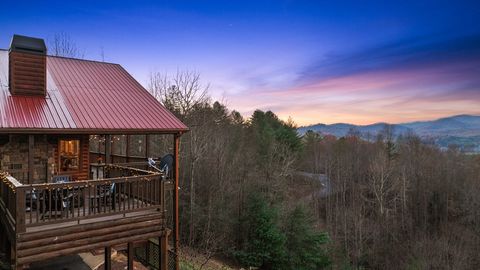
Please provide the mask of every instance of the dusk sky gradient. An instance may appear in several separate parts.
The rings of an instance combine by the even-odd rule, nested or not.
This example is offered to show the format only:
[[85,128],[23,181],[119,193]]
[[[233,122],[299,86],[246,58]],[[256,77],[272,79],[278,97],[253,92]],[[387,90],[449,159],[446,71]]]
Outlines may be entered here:
[[284,119],[291,117],[298,125],[343,122],[362,124],[381,122],[398,123],[419,120],[427,120],[458,114],[480,114],[480,1],[348,1],[290,1],[34,1],[4,1],[0,10],[0,48],[8,48],[13,33],[51,39],[55,33],[67,32],[84,52],[87,59],[100,60],[102,47],[107,61],[121,64],[140,82],[146,86],[148,74],[153,71],[173,73],[179,68],[200,71],[204,82],[211,84],[210,91],[213,98],[224,100],[230,108],[249,116],[255,109],[272,110]]

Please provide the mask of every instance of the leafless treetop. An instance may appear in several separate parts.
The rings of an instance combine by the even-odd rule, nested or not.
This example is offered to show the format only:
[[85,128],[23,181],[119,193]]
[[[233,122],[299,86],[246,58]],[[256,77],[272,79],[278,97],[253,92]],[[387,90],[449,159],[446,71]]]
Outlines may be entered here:
[[84,58],[84,51],[79,48],[70,36],[70,35],[64,32],[60,32],[55,34],[53,38],[49,40],[49,44],[48,49],[50,55],[67,57],[78,58]]

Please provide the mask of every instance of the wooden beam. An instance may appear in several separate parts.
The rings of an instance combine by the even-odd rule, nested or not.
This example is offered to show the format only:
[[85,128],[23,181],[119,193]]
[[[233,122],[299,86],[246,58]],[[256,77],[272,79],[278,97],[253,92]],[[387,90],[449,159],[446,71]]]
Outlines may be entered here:
[[129,163],[130,157],[129,159],[130,147],[130,135],[126,135],[126,162]]
[[157,231],[157,232],[150,233],[142,235],[131,236],[125,238],[117,239],[105,242],[99,242],[92,244],[76,247],[69,248],[52,252],[38,254],[26,257],[22,257],[17,259],[19,264],[26,264],[38,261],[44,260],[55,257],[68,255],[86,251],[107,246],[113,246],[122,244],[130,242],[144,241],[150,238],[159,237],[159,234],[163,234]]
[[112,234],[116,234],[114,238],[120,236],[116,233],[131,232],[132,235],[137,229],[147,228],[151,230],[145,230],[148,232],[155,229],[154,227],[163,224],[163,220],[160,220],[158,219],[143,221],[121,225],[117,225],[113,224],[107,227],[85,231],[80,231],[73,233],[63,233],[62,229],[58,229],[59,234],[56,236],[52,236],[30,241],[21,241],[17,242],[17,247],[23,251],[34,248],[43,248],[39,251],[45,251],[51,247],[60,243],[70,243],[79,240],[84,239],[88,239],[90,243],[92,239],[100,240],[105,239],[109,239],[106,235]]
[[45,170],[45,178],[44,182],[47,183],[49,182],[49,173],[50,167],[48,162],[49,156],[48,157],[49,151],[51,146],[49,145],[47,136],[45,133],[43,136],[43,141],[45,144],[45,148],[44,150],[47,155],[46,159],[47,158]]
[[162,270],[168,270],[168,234],[165,234],[160,237],[159,238],[159,257],[160,255],[159,262],[159,269]]
[[16,251],[14,245],[13,246],[10,242],[9,244],[9,253],[11,269],[17,269],[17,268]]
[[179,248],[179,156],[180,138],[180,134],[175,134],[174,137],[174,158],[175,156],[174,165],[174,203],[174,207],[173,211],[174,215],[174,229],[173,227],[174,232],[173,236],[174,244],[175,259],[176,269],[179,270],[179,260],[178,256]]
[[25,222],[25,218],[26,216],[25,212],[26,202],[26,198],[25,193],[26,189],[20,187],[16,189],[15,196],[15,202],[16,206],[15,215],[15,231],[17,234],[26,232]]
[[145,227],[133,229],[120,232],[112,233],[104,233],[103,235],[92,237],[72,240],[72,241],[60,243],[57,244],[53,243],[50,245],[45,245],[32,248],[19,250],[17,255],[20,257],[26,257],[38,254],[52,252],[59,250],[92,244],[97,243],[105,242],[132,236],[137,235],[150,234],[148,233],[160,232],[162,228],[159,224]]
[[34,135],[29,135],[28,138],[28,184],[32,184],[33,183],[34,167]]
[[127,269],[130,270],[134,270],[134,251],[134,246],[132,242],[129,242],[127,248],[127,254],[128,258]]
[[[29,232],[28,234],[24,234],[18,235],[17,240],[19,242],[26,242],[48,238],[56,238],[62,235],[59,240],[63,239],[71,234],[76,235],[84,232],[91,231],[96,231],[101,230],[106,228],[110,228],[114,231],[117,231],[116,226],[121,226],[153,220],[159,219],[163,216],[159,213],[155,213],[153,214],[143,215],[118,219],[102,221],[87,223],[75,226],[68,226],[60,228],[34,232]],[[122,227],[122,229],[128,230],[132,229],[127,227]],[[67,238],[69,242],[72,238]]]
[[111,247],[109,246],[107,247],[105,247],[104,258],[104,269],[107,270],[111,270]]
[[150,138],[151,138],[147,133],[145,136],[145,154],[146,158],[150,157]]

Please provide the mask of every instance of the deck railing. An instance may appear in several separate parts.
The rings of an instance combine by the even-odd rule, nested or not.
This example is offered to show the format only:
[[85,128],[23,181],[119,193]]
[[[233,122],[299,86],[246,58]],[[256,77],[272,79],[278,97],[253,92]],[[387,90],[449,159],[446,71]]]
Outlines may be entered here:
[[49,224],[69,222],[75,222],[79,223],[83,220],[112,215],[125,215],[129,213],[157,209],[163,213],[165,209],[165,187],[168,183],[161,174],[144,170],[114,165],[101,165],[105,178],[94,180],[54,183],[22,185],[12,177],[4,175],[0,184],[0,207],[3,211],[11,228],[17,233],[25,232],[27,228]]
[[13,230],[16,230],[17,226],[21,226],[22,220],[18,221],[19,217],[17,217],[17,214],[21,213],[22,205],[24,202],[16,193],[18,189],[23,185],[14,178],[10,176],[6,173],[0,173],[0,196],[1,194],[0,203],[0,210],[5,218],[4,222],[7,223],[8,227]]

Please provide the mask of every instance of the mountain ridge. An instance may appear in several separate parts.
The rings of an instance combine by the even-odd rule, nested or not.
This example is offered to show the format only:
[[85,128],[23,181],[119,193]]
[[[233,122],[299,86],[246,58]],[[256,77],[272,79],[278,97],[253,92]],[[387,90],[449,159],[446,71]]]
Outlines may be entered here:
[[395,137],[407,133],[413,133],[423,138],[429,138],[434,140],[440,147],[447,147],[453,144],[460,146],[462,148],[475,149],[475,152],[480,152],[480,115],[459,114],[434,120],[407,122],[396,124],[391,124],[384,122],[380,122],[367,125],[359,125],[344,123],[325,124],[321,123],[312,125],[299,127],[297,130],[300,135],[304,134],[309,130],[326,134],[333,135],[337,137],[343,137],[352,131],[359,132],[362,136],[375,135],[382,131],[387,125],[392,127]]

